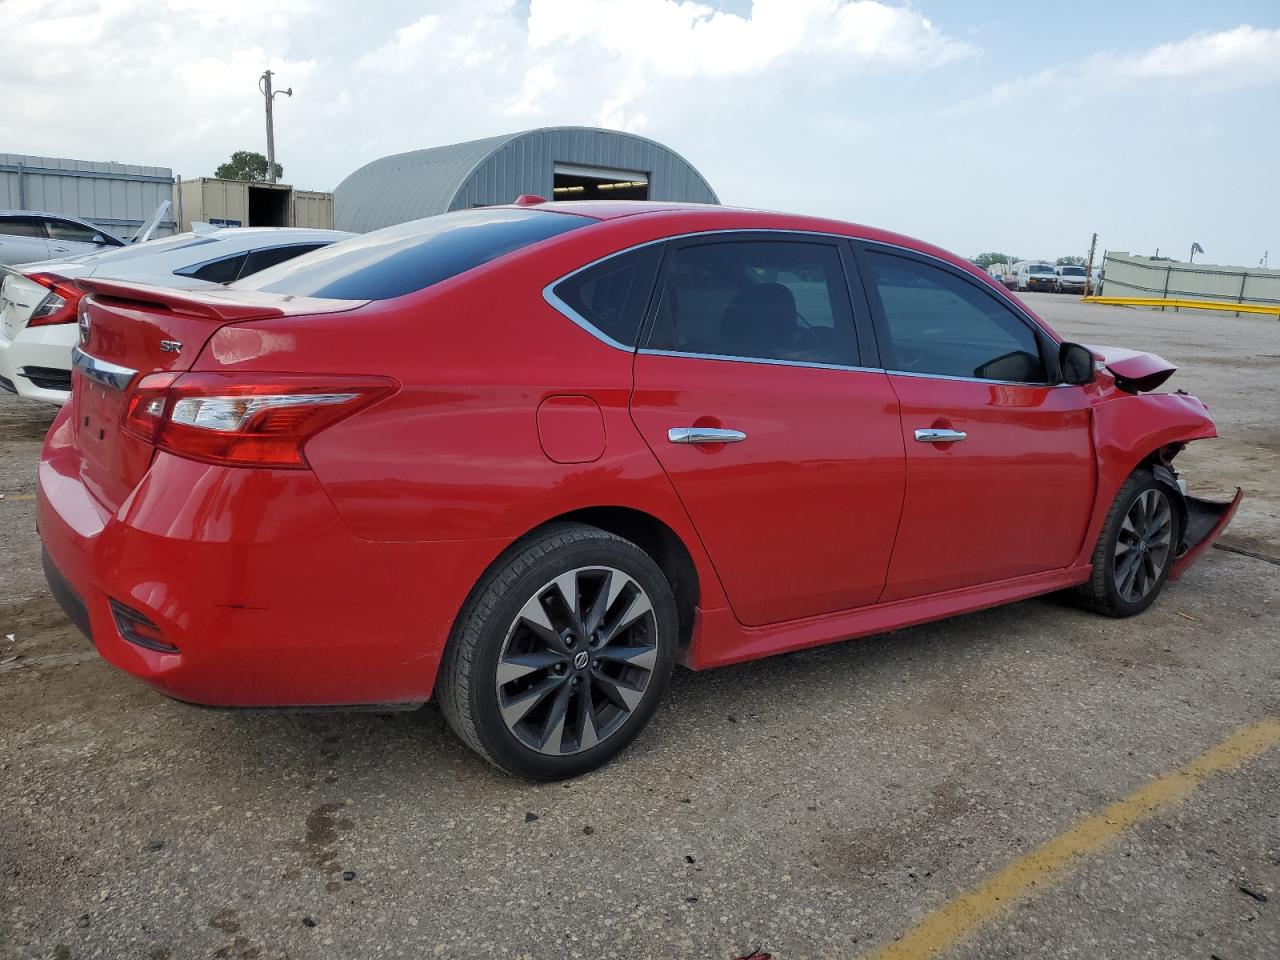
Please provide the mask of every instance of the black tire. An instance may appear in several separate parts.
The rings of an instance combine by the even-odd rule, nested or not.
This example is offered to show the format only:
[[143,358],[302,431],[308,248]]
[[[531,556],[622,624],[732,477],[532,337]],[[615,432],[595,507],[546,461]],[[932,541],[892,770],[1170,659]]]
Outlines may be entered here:
[[[1077,589],[1077,595],[1086,607],[1103,615],[1120,618],[1133,616],[1146,610],[1161,593],[1175,558],[1181,535],[1181,520],[1171,491],[1157,481],[1150,470],[1141,467],[1130,475],[1118,493],[1106,517],[1093,554],[1091,579]],[[1157,519],[1152,519],[1152,530],[1156,530],[1161,511],[1167,510],[1167,525],[1147,538],[1145,531],[1138,530],[1135,537],[1134,511],[1146,514],[1145,504],[1153,502],[1158,505]]]
[[[633,543],[593,526],[566,523],[551,525],[510,547],[474,588],[452,630],[437,680],[438,699],[446,720],[464,742],[491,763],[516,776],[543,781],[574,777],[604,765],[634,740],[653,715],[670,678],[678,643],[678,610],[670,583],[650,556]],[[613,645],[623,632],[604,640],[610,610],[616,625],[648,600],[646,611],[625,629],[632,645]],[[499,661],[506,677],[536,660],[558,657],[561,661],[499,684]],[[539,614],[549,626],[576,614],[577,622],[562,631],[540,629],[525,613]],[[544,685],[540,701],[513,724],[507,720]],[[644,667],[633,666],[630,659],[617,660],[617,651],[644,650]],[[559,585],[566,576],[573,585],[575,613],[570,616],[565,590]],[[625,584],[611,605],[605,592],[616,577]],[[602,603],[597,632],[588,625],[598,600]],[[587,664],[576,663],[590,642],[594,647]],[[571,644],[568,660],[554,639]],[[547,753],[553,737],[556,750],[572,749],[571,753]],[[606,690],[616,698],[621,690],[627,705],[603,695]],[[546,736],[536,745],[539,722]],[[560,710],[559,731],[555,730],[555,710]]]

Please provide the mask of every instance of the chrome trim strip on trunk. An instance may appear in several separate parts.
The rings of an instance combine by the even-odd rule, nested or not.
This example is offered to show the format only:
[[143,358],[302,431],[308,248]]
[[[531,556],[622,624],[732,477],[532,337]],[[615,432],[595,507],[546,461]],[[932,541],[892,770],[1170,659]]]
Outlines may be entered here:
[[72,351],[72,364],[74,369],[78,370],[87,377],[101,384],[120,390],[126,389],[137,374],[135,370],[95,358],[75,346]]

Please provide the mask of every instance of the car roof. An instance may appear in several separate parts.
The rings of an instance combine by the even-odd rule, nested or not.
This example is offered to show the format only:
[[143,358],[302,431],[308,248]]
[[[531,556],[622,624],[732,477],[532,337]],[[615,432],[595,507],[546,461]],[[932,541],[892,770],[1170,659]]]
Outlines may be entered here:
[[32,210],[0,210],[0,216],[46,217],[50,218],[67,220],[97,227],[92,222],[81,217],[60,213],[46,211]]
[[355,235],[343,231],[305,228],[223,228],[203,234],[194,234],[189,231],[145,242],[82,255],[71,259],[44,261],[22,265],[23,272],[47,271],[70,277],[93,276],[101,269],[132,274],[160,264],[166,273],[171,269],[196,265],[207,261],[292,243],[319,242],[325,244],[334,243]]
[[[304,235],[329,236],[345,238],[357,235],[347,231],[322,228],[292,227],[273,227],[259,226],[241,227],[219,226],[196,235],[203,237],[238,237],[251,238],[257,236],[277,236],[283,234],[298,236]],[[187,234],[194,231],[182,231]]]
[[993,283],[985,270],[949,251],[930,243],[899,233],[852,222],[806,215],[725,205],[659,201],[546,201],[529,204],[502,205],[507,209],[538,210],[560,214],[573,214],[605,222],[639,219],[665,221],[672,237],[686,230],[691,233],[721,230],[783,230],[831,234],[895,246],[927,254],[959,266]]

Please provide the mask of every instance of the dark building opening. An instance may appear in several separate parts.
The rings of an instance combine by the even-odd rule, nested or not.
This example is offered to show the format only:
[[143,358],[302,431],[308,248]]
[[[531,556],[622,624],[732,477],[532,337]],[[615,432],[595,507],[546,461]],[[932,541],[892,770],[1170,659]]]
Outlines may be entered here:
[[556,163],[554,168],[553,199],[558,200],[647,200],[649,196],[649,182],[647,173]]
[[289,225],[289,206],[290,190],[270,187],[248,186],[248,226],[284,227]]

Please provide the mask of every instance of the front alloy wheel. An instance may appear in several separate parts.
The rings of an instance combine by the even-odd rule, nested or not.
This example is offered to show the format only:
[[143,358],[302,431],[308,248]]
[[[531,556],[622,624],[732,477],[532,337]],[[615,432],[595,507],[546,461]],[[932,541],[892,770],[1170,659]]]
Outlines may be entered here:
[[1139,603],[1159,584],[1172,548],[1173,511],[1165,492],[1157,487],[1144,490],[1133,503],[1121,524],[1116,545],[1113,566],[1113,578],[1117,592],[1129,603]]
[[1148,468],[1140,468],[1130,475],[1117,494],[1105,520],[1093,554],[1091,579],[1076,591],[1085,604],[1097,612],[1114,617],[1127,617],[1141,612],[1152,604],[1165,584],[1180,541],[1182,517],[1174,500],[1175,494],[1156,479]]

